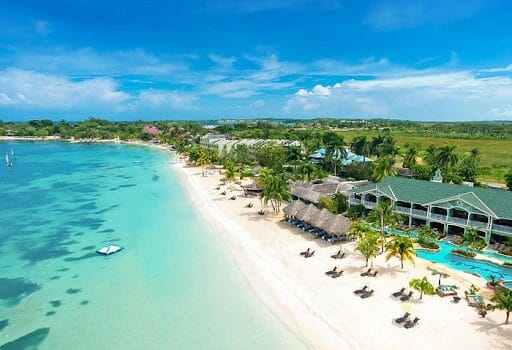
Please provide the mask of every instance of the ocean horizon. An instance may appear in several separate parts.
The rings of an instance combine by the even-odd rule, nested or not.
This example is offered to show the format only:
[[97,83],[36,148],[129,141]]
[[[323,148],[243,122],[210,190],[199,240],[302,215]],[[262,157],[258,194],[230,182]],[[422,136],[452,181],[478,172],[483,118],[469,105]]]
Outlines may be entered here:
[[[14,167],[0,167],[0,350],[29,348],[48,349],[70,348],[77,349],[156,349],[165,348],[198,349],[299,349],[306,346],[275,317],[249,287],[230,254],[191,202],[180,178],[170,165],[171,158],[168,152],[154,148],[121,144],[75,144],[59,141],[36,142],[10,141],[0,143],[1,155],[15,149]],[[126,248],[119,253],[107,257],[97,254],[96,250],[111,243]]]

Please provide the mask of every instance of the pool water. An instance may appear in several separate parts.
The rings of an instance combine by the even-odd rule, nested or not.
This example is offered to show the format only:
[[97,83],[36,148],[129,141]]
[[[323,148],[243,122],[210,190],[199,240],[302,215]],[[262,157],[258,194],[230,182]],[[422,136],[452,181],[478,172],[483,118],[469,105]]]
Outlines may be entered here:
[[477,274],[489,281],[491,275],[495,276],[497,279],[512,280],[512,268],[503,267],[496,264],[484,261],[462,257],[451,254],[451,251],[458,247],[454,245],[443,241],[437,241],[440,247],[440,251],[435,252],[419,249],[417,251],[418,256],[424,259],[434,262],[443,264],[453,269]]

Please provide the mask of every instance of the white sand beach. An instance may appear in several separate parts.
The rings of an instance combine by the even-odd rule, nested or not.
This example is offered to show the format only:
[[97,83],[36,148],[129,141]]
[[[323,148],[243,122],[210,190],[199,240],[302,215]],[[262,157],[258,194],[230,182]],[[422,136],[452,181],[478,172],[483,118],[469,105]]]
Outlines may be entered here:
[[[365,264],[363,257],[353,250],[354,243],[342,243],[342,248],[347,254],[346,258],[337,261],[329,257],[339,249],[338,245],[332,246],[290,226],[281,216],[259,215],[260,203],[259,198],[245,198],[239,186],[233,185],[233,193],[237,195],[237,200],[230,200],[232,193],[223,196],[217,188],[221,175],[210,175],[204,178],[200,169],[174,164],[190,192],[190,197],[232,254],[241,271],[256,294],[279,319],[312,349],[399,349],[412,346],[421,349],[512,349],[512,325],[504,325],[505,312],[489,312],[486,318],[482,318],[463,300],[457,304],[452,303],[451,297],[425,296],[420,300],[416,291],[410,302],[402,302],[390,295],[402,287],[408,287],[408,282],[411,278],[428,276],[433,284],[437,284],[437,279],[427,268],[435,264],[417,258],[415,268],[408,264],[402,270],[396,258],[387,262],[380,255],[373,264],[380,274],[375,278],[360,276]],[[472,282],[483,287],[484,279],[447,269],[440,265],[434,265],[437,270],[444,269],[450,276],[442,283],[458,285],[460,297]],[[415,328],[407,329],[394,323],[394,319],[403,315],[406,311],[421,319]],[[366,284],[376,291],[372,297],[363,300],[352,292]],[[345,272],[340,278],[332,279],[323,273],[336,265]],[[299,252],[309,247],[317,252],[309,260],[299,256]],[[252,208],[245,207],[250,201],[254,204]]]

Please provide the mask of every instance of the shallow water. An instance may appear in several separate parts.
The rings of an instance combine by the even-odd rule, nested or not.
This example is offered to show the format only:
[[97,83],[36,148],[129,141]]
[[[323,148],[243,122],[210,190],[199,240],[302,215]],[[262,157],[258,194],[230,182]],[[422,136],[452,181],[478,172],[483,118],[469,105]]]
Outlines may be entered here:
[[[299,349],[305,346],[273,316],[249,288],[230,256],[189,201],[177,176],[169,167],[170,159],[168,153],[143,147],[120,145],[86,145],[55,142],[0,142],[0,156],[14,147],[17,154],[14,168],[0,167],[0,349],[42,348],[107,349]],[[95,250],[112,242],[126,248],[120,253],[107,257],[96,255]]]

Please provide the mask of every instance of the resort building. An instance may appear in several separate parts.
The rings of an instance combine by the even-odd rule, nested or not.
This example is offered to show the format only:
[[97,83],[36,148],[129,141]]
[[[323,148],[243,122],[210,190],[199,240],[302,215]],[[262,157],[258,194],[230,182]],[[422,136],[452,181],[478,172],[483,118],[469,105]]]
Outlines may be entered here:
[[508,191],[451,184],[439,182],[439,173],[434,181],[425,181],[400,177],[387,177],[381,182],[360,187],[352,191],[348,201],[352,205],[362,204],[367,209],[373,209],[381,200],[387,200],[391,202],[395,212],[404,216],[410,227],[417,226],[431,226],[441,232],[452,234],[464,234],[467,229],[472,227],[478,230],[479,235],[485,238],[486,242],[503,242],[512,237],[512,192]]
[[[346,157],[340,161],[344,167],[345,166],[349,165],[353,162],[372,162],[372,159],[354,153],[347,149]],[[309,157],[309,161],[316,164],[320,164],[326,156],[326,150],[324,147],[313,152]],[[338,159],[339,157],[337,154],[336,156]]]
[[240,145],[244,145],[251,149],[256,149],[260,147],[264,146],[268,144],[275,144],[280,145],[284,147],[302,147],[302,143],[298,141],[291,140],[275,139],[232,139],[225,136],[227,135],[208,134],[201,137],[200,142],[201,146],[211,149],[215,149],[219,152],[229,152],[237,146]]

